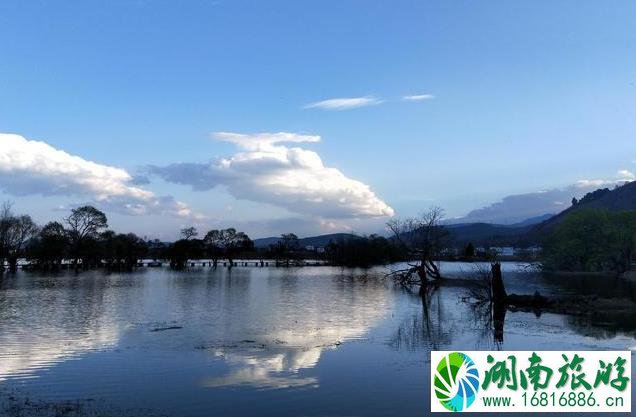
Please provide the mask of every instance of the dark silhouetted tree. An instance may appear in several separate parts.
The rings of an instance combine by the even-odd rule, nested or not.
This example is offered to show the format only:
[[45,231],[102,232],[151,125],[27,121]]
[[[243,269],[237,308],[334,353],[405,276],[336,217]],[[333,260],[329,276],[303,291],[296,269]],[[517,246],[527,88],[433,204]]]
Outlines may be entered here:
[[38,231],[38,227],[29,215],[21,215],[12,218],[9,227],[8,247],[7,256],[10,270],[14,272],[17,268],[18,258],[25,256],[25,250],[27,242],[36,236]]
[[438,207],[433,207],[417,218],[411,218],[402,220],[396,219],[386,224],[393,234],[395,240],[405,252],[407,257],[410,261],[408,268],[393,272],[392,276],[405,285],[420,284],[420,294],[424,295],[429,276],[434,279],[441,279],[441,274],[435,262],[441,257],[441,252],[444,247],[444,241],[448,234],[446,230],[441,223],[443,216],[443,210]]
[[186,265],[188,260],[193,259],[199,259],[203,257],[204,251],[204,245],[202,240],[198,239],[180,239],[171,244],[167,252],[170,259],[170,266],[174,269],[183,269]]
[[38,230],[37,226],[30,216],[26,215],[16,216],[12,210],[12,203],[6,201],[0,208],[0,273],[4,268],[4,262],[8,262],[10,270],[15,271],[17,268],[18,259],[26,255],[25,252],[27,242],[37,234]]
[[143,239],[132,233],[126,234],[117,234],[111,231],[106,231],[101,234],[100,239],[102,248],[101,252],[102,258],[105,262],[108,269],[115,270],[125,270],[129,271],[136,267],[139,260],[143,258],[147,253],[147,246]]
[[148,251],[147,256],[156,261],[160,259],[164,259],[168,256],[167,253],[168,245],[155,238],[154,240],[146,242],[147,247]]
[[469,242],[464,249],[464,257],[470,259],[474,258],[475,254],[475,249],[474,245],[470,242]]
[[353,236],[332,241],[328,244],[326,249],[328,262],[333,265],[367,267],[372,265],[383,264],[399,260],[401,255],[398,247],[384,237],[373,234],[367,237]]
[[244,251],[248,251],[253,250],[253,243],[247,235],[242,232],[238,232],[233,228],[227,228],[229,229],[219,230],[214,236],[215,245],[222,250],[224,258],[228,260],[229,264],[229,268],[233,266],[234,260],[237,255]]
[[68,235],[70,243],[70,254],[73,260],[73,264],[78,268],[78,261],[81,259],[84,268],[89,268],[89,261],[94,263],[96,252],[98,252],[98,241],[99,233],[108,226],[106,214],[92,206],[83,206],[72,210],[71,215],[65,219],[68,229]]
[[216,268],[218,264],[218,260],[224,256],[224,247],[223,234],[221,230],[209,230],[203,240],[206,255],[211,259],[214,267]]
[[12,210],[12,202],[5,201],[0,208],[0,272],[4,271],[5,262],[9,255],[10,243],[10,229],[14,218]]
[[69,243],[68,235],[62,224],[58,222],[49,222],[41,229],[38,237],[29,248],[29,259],[34,262],[41,269],[48,270],[50,269],[55,270],[59,268],[67,252]]
[[198,232],[196,228],[191,226],[181,229],[180,234],[182,238],[182,239],[189,240],[198,236]]
[[277,260],[277,264],[282,261],[286,265],[284,266],[289,266],[292,259],[299,248],[299,239],[295,234],[291,233],[287,233],[281,235],[280,239],[273,245],[271,249]]

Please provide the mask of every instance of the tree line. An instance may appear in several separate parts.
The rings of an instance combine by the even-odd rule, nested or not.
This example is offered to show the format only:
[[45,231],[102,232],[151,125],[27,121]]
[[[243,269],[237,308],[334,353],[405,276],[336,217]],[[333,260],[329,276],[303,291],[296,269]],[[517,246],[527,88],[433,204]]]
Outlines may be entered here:
[[106,215],[100,210],[91,206],[84,206],[72,209],[70,215],[59,221],[51,221],[40,228],[29,215],[18,215],[14,213],[10,203],[4,203],[0,210],[0,269],[4,269],[5,265],[14,272],[17,268],[19,259],[27,259],[32,267],[42,270],[59,270],[65,262],[77,270],[101,267],[114,270],[130,270],[137,266],[140,259],[146,258],[168,260],[173,268],[183,268],[188,259],[208,258],[213,260],[215,267],[219,259],[227,259],[232,266],[234,257],[245,251],[253,250],[253,243],[246,234],[231,228],[222,230],[210,230],[203,239],[196,239],[197,231],[191,227],[182,230],[180,239],[171,243],[165,243],[158,240],[147,241],[132,233],[117,233],[108,229],[108,221]]
[[11,270],[16,270],[19,259],[26,258],[36,267],[43,270],[52,270],[59,269],[65,260],[69,262],[77,269],[85,269],[105,265],[114,268],[131,268],[136,265],[138,258],[146,254],[147,246],[143,239],[133,234],[119,234],[107,229],[108,225],[106,215],[101,211],[91,206],[84,206],[73,209],[68,217],[64,218],[61,222],[53,221],[39,227],[29,215],[17,215],[13,212],[11,203],[5,202],[0,211],[0,269],[4,269],[5,262]]
[[255,248],[253,242],[247,234],[232,228],[211,230],[200,236],[195,226],[181,229],[179,239],[173,242],[164,242],[157,240],[146,240],[133,233],[118,233],[108,228],[107,214],[92,206],[88,205],[72,209],[69,215],[58,221],[51,221],[40,227],[29,215],[15,214],[11,203],[5,202],[0,209],[0,270],[17,270],[19,259],[26,259],[31,269],[46,270],[57,270],[63,267],[70,267],[76,270],[85,270],[101,267],[111,270],[133,270],[141,259],[166,260],[173,269],[181,269],[187,266],[188,259],[208,259],[215,268],[222,259],[228,267],[233,267],[237,258],[258,259],[274,259],[277,266],[295,265],[308,258],[319,258],[332,265],[355,266],[365,266],[393,262],[404,259],[405,249],[392,240],[376,235],[366,237],[358,236],[329,242],[321,253],[308,250],[300,246],[300,239],[293,233],[282,234],[277,242],[265,248]]
[[[186,267],[188,260],[208,259],[215,268],[222,259],[227,266],[232,267],[238,258],[253,259],[273,259],[277,266],[299,265],[307,258],[320,259],[331,265],[366,267],[403,261],[417,261],[417,267],[408,269],[408,278],[429,276],[439,277],[436,261],[445,258],[444,249],[449,246],[448,234],[441,222],[443,211],[435,207],[417,218],[390,221],[387,226],[393,235],[385,237],[373,234],[369,236],[350,236],[333,240],[324,246],[320,253],[302,248],[299,237],[292,233],[282,234],[277,242],[265,248],[256,248],[248,235],[233,228],[211,230],[200,236],[196,227],[187,227],[181,230],[179,239],[173,242],[164,242],[157,240],[146,240],[132,233],[117,233],[108,229],[108,220],[104,212],[92,206],[84,206],[72,209],[69,215],[58,221],[51,221],[40,228],[29,215],[18,215],[13,212],[11,204],[5,203],[0,211],[0,270],[7,264],[10,270],[17,270],[18,259],[27,259],[30,268],[44,270],[55,270],[68,265],[77,270],[103,267],[112,270],[130,270],[136,267],[140,259],[167,260],[172,268],[179,269]],[[471,260],[475,258],[474,247],[469,243],[460,259]]]
[[[98,209],[88,205],[72,209],[67,217],[38,226],[29,215],[15,214],[10,203],[4,203],[0,208],[0,269],[17,270],[19,258],[28,260],[31,268],[43,270],[55,270],[67,265],[77,270],[101,267],[113,270],[133,270],[141,259],[166,260],[174,270],[184,268],[190,259],[208,259],[215,268],[222,259],[231,268],[239,258],[256,259],[274,259],[278,266],[289,266],[299,264],[306,258],[319,258],[332,265],[364,267],[401,261],[409,261],[408,267],[395,275],[405,283],[421,283],[429,279],[439,279],[440,273],[436,261],[446,258],[445,249],[449,247],[448,232],[442,223],[443,211],[435,207],[417,218],[393,220],[386,225],[392,236],[353,236],[329,242],[321,253],[304,249],[297,236],[291,232],[281,235],[277,242],[265,248],[256,248],[248,235],[233,228],[210,230],[201,236],[195,227],[186,227],[180,231],[180,238],[173,242],[146,240],[132,233],[117,233],[109,229],[106,215]],[[570,213],[565,219],[544,241],[540,260],[545,269],[573,271],[606,271],[623,272],[630,269],[636,253],[636,211],[613,212],[600,209],[584,209]],[[469,242],[457,260],[477,260],[474,246]]]

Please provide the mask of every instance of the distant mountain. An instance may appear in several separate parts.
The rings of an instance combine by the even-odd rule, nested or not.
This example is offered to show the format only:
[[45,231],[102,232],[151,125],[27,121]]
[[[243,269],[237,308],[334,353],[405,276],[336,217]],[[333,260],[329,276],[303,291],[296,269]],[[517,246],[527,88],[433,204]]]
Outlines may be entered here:
[[357,239],[361,239],[361,237],[353,234],[347,233],[336,233],[334,234],[330,234],[322,235],[300,239],[300,244],[303,246],[311,245],[314,246],[325,246],[331,242],[336,242],[344,240]]
[[593,191],[596,187],[585,185],[576,184],[561,188],[546,189],[541,191],[505,196],[501,200],[480,208],[474,209],[462,217],[454,220],[454,223],[487,223],[505,225],[511,225],[523,222],[527,219],[543,216],[546,213],[558,213],[569,206],[572,197],[581,198],[586,192]]
[[546,214],[529,218],[514,224],[495,224],[483,222],[476,222],[445,225],[450,234],[449,239],[454,246],[464,246],[469,243],[480,246],[527,246],[535,243],[526,241],[525,236],[535,225],[552,217],[554,214]]
[[255,248],[267,248],[271,245],[273,245],[277,243],[280,239],[280,237],[265,237],[267,238],[262,238],[254,239],[253,241]]
[[517,216],[518,220],[514,222],[499,222],[491,220],[473,220],[466,217],[462,218],[455,218],[444,221],[444,225],[450,227],[459,225],[482,224],[486,224],[497,225],[503,227],[520,227],[540,223],[552,217],[558,212],[548,213],[527,218]]
[[547,213],[542,215],[526,219],[520,222],[509,225],[509,227],[520,227],[533,225],[538,224],[549,219],[553,217],[557,213]]
[[607,188],[599,189],[595,191],[588,193],[575,204],[555,216],[540,223],[533,228],[529,235],[534,239],[540,239],[555,229],[565,218],[569,214],[575,211],[588,208],[605,209],[612,211],[636,210],[636,180],[610,190]]
[[[299,240],[300,247],[309,246],[325,246],[332,242],[337,242],[342,240],[355,239],[360,239],[360,237],[349,233],[336,233],[332,234],[328,234],[316,236],[301,238]],[[254,244],[256,248],[266,248],[277,243],[280,239],[280,237],[268,237],[266,238],[254,239]]]
[[589,192],[575,204],[555,215],[546,214],[541,216],[530,218],[521,222],[509,225],[482,223],[467,223],[450,225],[446,226],[450,232],[450,237],[456,246],[464,245],[470,242],[476,245],[509,246],[528,246],[538,244],[565,219],[568,214],[574,211],[589,208],[607,209],[613,211],[636,210],[636,182],[628,182],[611,190],[606,188]]
[[[507,246],[517,244],[522,241],[522,237],[536,224],[552,216],[551,214],[544,214],[544,215],[527,219],[521,222],[509,225],[505,225],[484,223],[473,223],[449,224],[444,226],[449,230],[451,242],[457,246],[463,246],[470,242],[476,245]],[[300,247],[309,246],[319,247],[328,245],[331,241],[336,242],[348,239],[358,239],[362,237],[346,233],[336,233],[323,235],[307,237],[299,239]],[[275,244],[280,240],[280,237],[267,237],[253,240],[255,247],[263,249]]]
[[447,225],[446,227],[449,232],[449,238],[454,246],[464,246],[470,242],[477,246],[512,246],[520,244],[524,235],[532,229],[533,225],[502,225],[483,223],[469,223],[465,224]]

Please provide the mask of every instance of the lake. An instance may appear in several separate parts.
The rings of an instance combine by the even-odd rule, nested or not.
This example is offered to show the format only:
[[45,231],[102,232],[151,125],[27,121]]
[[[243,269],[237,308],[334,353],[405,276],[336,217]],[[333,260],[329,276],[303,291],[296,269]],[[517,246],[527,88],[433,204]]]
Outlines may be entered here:
[[472,277],[473,264],[442,263],[442,272],[458,281],[432,291],[425,301],[386,280],[384,266],[366,270],[329,267],[281,268],[236,267],[231,270],[202,268],[179,272],[161,268],[145,268],[133,273],[65,272],[50,276],[24,271],[0,279],[0,411],[5,415],[186,416],[424,416],[429,414],[429,353],[431,349],[450,350],[636,350],[636,320],[633,307],[636,296],[635,283],[610,277],[578,276],[548,277],[511,262],[503,265],[504,279],[509,292],[532,294],[538,290],[544,295],[595,294],[626,306],[630,312],[576,316],[507,311],[502,334],[496,334],[488,315],[470,303],[470,290],[463,279]]

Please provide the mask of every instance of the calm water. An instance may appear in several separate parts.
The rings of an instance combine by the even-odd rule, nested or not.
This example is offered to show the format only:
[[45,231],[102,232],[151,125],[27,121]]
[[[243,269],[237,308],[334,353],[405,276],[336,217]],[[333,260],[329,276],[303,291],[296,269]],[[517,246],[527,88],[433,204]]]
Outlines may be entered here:
[[[146,269],[130,274],[107,274],[96,272],[44,276],[25,272],[5,276],[0,282],[0,414],[27,400],[36,416],[55,412],[48,406],[73,401],[87,413],[97,410],[99,415],[243,416],[425,416],[429,411],[428,362],[430,349],[462,350],[499,349],[516,350],[636,349],[636,317],[631,313],[598,314],[584,319],[559,315],[507,312],[502,340],[495,340],[488,317],[466,301],[469,291],[460,279],[431,293],[425,309],[420,298],[395,287],[384,279],[384,267],[369,271],[322,267],[291,269],[237,267],[232,270],[204,268],[178,273],[163,269]],[[591,293],[631,306],[636,298],[636,284],[605,277],[543,277],[536,273],[520,272],[516,264],[506,264],[504,270],[508,292],[531,294],[537,289],[544,294]],[[450,276],[462,278],[472,265],[444,264],[442,269]]]

